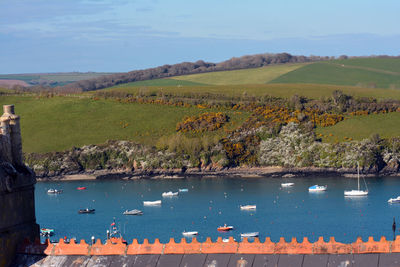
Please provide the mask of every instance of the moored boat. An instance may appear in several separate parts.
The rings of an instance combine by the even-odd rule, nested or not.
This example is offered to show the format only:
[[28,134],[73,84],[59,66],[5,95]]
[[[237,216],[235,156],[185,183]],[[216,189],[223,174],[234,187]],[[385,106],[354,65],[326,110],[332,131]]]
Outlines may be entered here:
[[400,196],[396,197],[398,198],[390,198],[388,201],[388,203],[400,203]]
[[224,231],[224,232],[233,230],[235,228],[232,226],[227,226],[225,223],[224,226],[220,226],[216,229],[219,231]]
[[176,196],[180,193],[179,192],[175,192],[169,191],[170,192],[166,192],[162,193],[162,197],[169,197]]
[[288,183],[281,183],[281,187],[290,187],[294,185],[294,183],[290,182]]
[[242,238],[245,237],[258,237],[259,233],[260,232],[251,232],[247,233],[242,233],[240,234]]
[[245,206],[240,206],[240,209],[243,210],[256,210],[256,205],[243,205]]
[[77,187],[77,190],[86,190],[88,188],[84,187]]
[[368,191],[358,190],[352,190],[348,191],[345,191],[344,194],[346,196],[366,196],[368,195]]
[[142,215],[143,213],[142,211],[135,209],[131,210],[126,210],[124,213],[123,211],[123,215]]
[[308,188],[309,192],[318,192],[325,191],[327,190],[327,186],[314,185]]
[[198,235],[198,232],[196,231],[186,231],[182,232],[182,235],[185,236],[191,236]]
[[184,189],[180,189],[177,191],[182,192],[186,192],[190,191],[186,188],[182,188]]
[[363,178],[366,189],[365,191],[361,190],[360,191],[360,186],[359,177],[360,179],[359,170],[359,165],[357,161],[357,176],[358,186],[357,190],[344,191],[344,195],[347,196],[367,196],[368,194],[368,189],[364,178]]
[[87,208],[85,209],[81,209],[77,212],[80,214],[90,214],[95,213],[95,209],[91,209]]
[[43,236],[51,236],[55,234],[54,229],[46,228],[41,228],[40,230],[40,234]]
[[62,193],[62,190],[54,189],[50,188],[52,189],[48,189],[47,193],[50,194],[58,194]]
[[108,240],[112,243],[115,244],[122,243],[127,244],[127,241],[123,238],[119,229],[118,229],[114,219],[110,226],[110,230],[107,230],[107,242]]
[[148,206],[154,206],[161,205],[162,201],[161,200],[158,200],[154,201],[143,201],[143,205]]

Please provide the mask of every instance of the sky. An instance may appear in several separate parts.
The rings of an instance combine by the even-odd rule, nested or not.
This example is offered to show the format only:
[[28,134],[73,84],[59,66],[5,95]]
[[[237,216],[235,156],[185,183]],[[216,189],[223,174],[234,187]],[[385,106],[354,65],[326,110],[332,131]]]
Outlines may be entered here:
[[250,54],[287,52],[296,55],[339,56],[345,54],[350,56],[387,55],[400,55],[400,17],[398,13],[400,9],[400,0],[330,0],[326,1],[316,0],[203,0],[199,1],[187,0],[0,0],[0,74],[17,73],[65,72],[75,71],[122,72],[188,61],[204,60],[210,62],[219,62],[231,58]]

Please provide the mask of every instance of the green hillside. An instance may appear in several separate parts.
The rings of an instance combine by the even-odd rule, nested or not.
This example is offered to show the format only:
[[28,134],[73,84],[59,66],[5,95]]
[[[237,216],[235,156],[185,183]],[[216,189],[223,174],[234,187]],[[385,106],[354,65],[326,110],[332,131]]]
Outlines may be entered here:
[[382,114],[376,114],[365,116],[355,116],[341,122],[333,126],[329,127],[321,127],[317,128],[317,134],[322,134],[322,140],[330,142],[337,142],[346,141],[345,137],[347,138],[351,138],[355,140],[359,140],[364,139],[369,137],[373,134],[379,134],[380,136],[385,138],[399,136],[400,128],[400,112],[392,112],[394,113]]
[[[93,100],[89,98],[67,97],[39,98],[24,96],[0,96],[0,104],[15,104],[16,113],[21,116],[21,126],[23,142],[23,151],[28,152],[35,152],[42,153],[52,151],[61,151],[74,146],[79,147],[84,145],[104,143],[108,140],[131,140],[145,144],[154,145],[158,138],[174,133],[177,122],[181,121],[183,117],[197,115],[210,110],[193,107],[179,107],[162,105],[140,104],[131,104],[120,103],[114,100]],[[237,114],[232,111],[226,111],[232,119],[228,127],[236,127],[249,115],[245,112]]]
[[398,73],[400,76],[400,58],[350,58],[352,59],[339,60],[335,60],[330,63],[337,64],[341,64],[339,65],[358,67],[362,68],[378,70]]
[[286,73],[290,72],[306,65],[307,64],[285,64],[281,65],[273,65],[265,67],[259,68],[238,70],[228,71],[222,71],[205,73],[189,75],[177,76],[170,78],[182,81],[188,81],[205,84],[216,85],[229,85],[252,84],[264,84]]
[[[390,66],[385,66],[386,69],[374,69],[370,67],[361,67],[362,61],[343,60],[343,61],[321,62],[310,64],[283,75],[271,81],[271,83],[301,83],[322,84],[345,85],[365,87],[390,88],[400,88],[400,72],[399,74],[385,70],[388,69],[394,69],[395,64],[391,64]],[[380,61],[373,65],[374,61],[368,61],[370,64],[366,66],[373,66],[378,67],[385,64]],[[351,62],[354,66],[347,63]],[[339,64],[342,62],[346,64]]]
[[352,59],[337,60],[309,63],[273,65],[260,68],[212,72],[188,75],[177,76],[164,79],[159,79],[130,83],[118,86],[119,87],[146,86],[179,86],[230,85],[241,85],[275,83],[286,83],[297,84],[295,83],[341,85],[354,86],[368,88],[383,88],[400,89],[400,58],[350,58]]

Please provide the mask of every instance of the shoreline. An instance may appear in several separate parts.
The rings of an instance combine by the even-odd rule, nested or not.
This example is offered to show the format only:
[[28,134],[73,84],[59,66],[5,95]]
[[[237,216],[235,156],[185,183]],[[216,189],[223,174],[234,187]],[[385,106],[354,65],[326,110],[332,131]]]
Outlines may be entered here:
[[[334,176],[346,178],[357,178],[357,170],[353,169],[319,168],[312,167],[298,168],[270,167],[235,167],[237,168],[215,169],[216,170],[194,168],[182,170],[183,169],[168,169],[138,170],[132,171],[124,169],[116,170],[102,170],[84,171],[84,172],[50,176],[36,176],[37,182],[56,181],[74,181],[115,179],[122,180],[155,179],[176,179],[199,178],[211,179],[214,178],[246,178],[250,179],[267,178],[287,178],[306,177],[318,175],[324,177],[330,177]],[[365,177],[374,177],[385,176],[400,177],[400,173],[394,170],[376,173],[372,171],[360,174]]]

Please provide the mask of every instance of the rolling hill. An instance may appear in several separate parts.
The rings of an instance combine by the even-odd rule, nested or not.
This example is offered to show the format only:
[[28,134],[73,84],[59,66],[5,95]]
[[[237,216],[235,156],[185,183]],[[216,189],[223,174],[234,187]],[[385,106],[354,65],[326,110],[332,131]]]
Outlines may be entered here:
[[[392,72],[382,69],[376,69],[367,67],[355,66],[344,64],[339,64],[334,61],[332,62],[320,62],[308,65],[285,74],[271,81],[271,83],[305,83],[320,84],[343,85],[377,88],[400,88],[400,73]],[[348,62],[353,63],[351,59]]]
[[238,70],[228,71],[223,71],[207,73],[189,75],[181,76],[177,76],[170,79],[182,81],[198,82],[199,83],[213,85],[229,85],[252,84],[265,84],[287,73],[300,68],[306,65],[308,63],[303,63],[301,64],[285,64],[279,65],[269,66],[258,68]]
[[314,84],[348,86],[367,88],[381,88],[400,89],[400,58],[386,58],[371,57],[367,58],[354,58],[346,59],[294,64],[283,64],[273,65],[257,68],[250,68],[238,70],[222,71],[218,71],[187,75],[180,75],[162,79],[158,79],[128,83],[118,86],[121,87],[150,86],[166,86],[179,85],[183,86],[187,85],[191,86],[220,85],[233,85],[276,84]]

